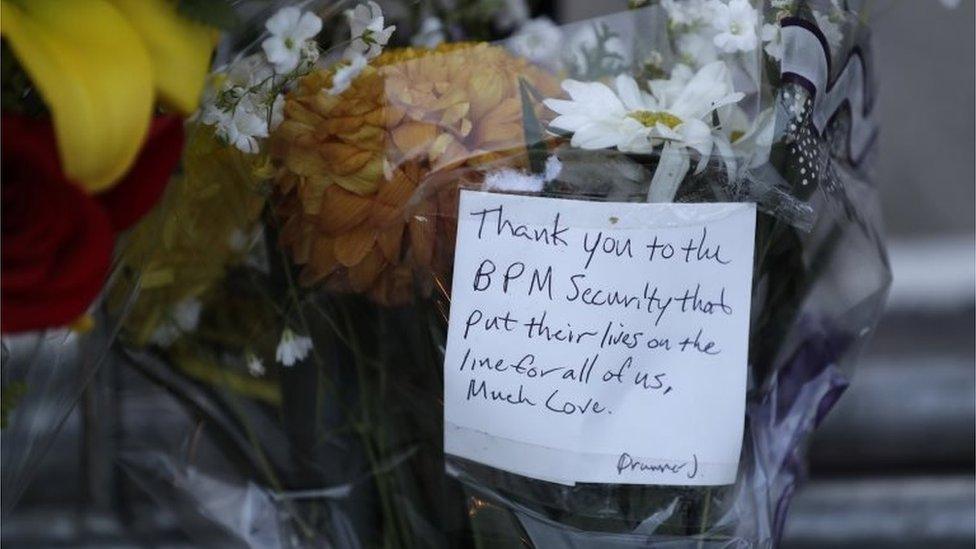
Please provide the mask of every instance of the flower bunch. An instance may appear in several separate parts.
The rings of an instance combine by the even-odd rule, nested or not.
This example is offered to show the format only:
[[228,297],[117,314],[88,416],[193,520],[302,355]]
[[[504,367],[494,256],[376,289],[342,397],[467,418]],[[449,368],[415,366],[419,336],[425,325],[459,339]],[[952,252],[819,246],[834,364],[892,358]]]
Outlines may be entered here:
[[314,39],[322,27],[322,20],[312,13],[303,13],[297,8],[286,6],[266,21],[265,27],[271,35],[262,42],[262,51],[239,59],[215,71],[200,116],[202,123],[214,126],[218,138],[246,153],[257,153],[260,149],[258,140],[267,137],[282,122],[283,91],[298,78],[310,71],[320,54]]
[[[569,40],[569,44],[596,40],[592,44],[569,48],[579,56],[567,62],[577,77],[565,80],[562,86],[569,98],[551,97],[544,102],[557,115],[548,126],[551,133],[570,137],[571,147],[590,150],[611,149],[630,154],[659,154],[649,197],[653,200],[671,201],[681,180],[689,173],[692,159],[698,160],[694,174],[699,174],[713,158],[725,165],[728,185],[734,185],[744,171],[767,160],[772,142],[773,112],[771,107],[749,116],[745,98],[754,101],[777,85],[778,73],[765,71],[762,55],[774,63],[784,55],[779,21],[795,12],[798,3],[792,0],[776,0],[769,4],[771,22],[764,23],[765,13],[748,0],[661,0],[657,14],[664,14],[666,45],[658,41],[650,48],[620,48],[618,32],[607,28],[587,27]],[[622,54],[617,56],[611,50],[634,51],[640,56],[633,62]],[[834,1],[830,12],[841,18],[843,11]],[[614,65],[605,61],[614,58],[621,62]]]
[[[452,291],[461,190],[517,194],[529,204],[558,199],[611,202],[758,203],[752,276],[749,376],[746,437],[780,436],[763,423],[764,407],[789,376],[775,360],[805,343],[800,317],[815,285],[824,279],[812,263],[831,269],[831,241],[814,250],[791,211],[811,212],[790,186],[823,179],[810,168],[829,166],[827,140],[805,125],[812,99],[780,81],[776,62],[784,48],[778,22],[785,18],[847,17],[830,0],[634,0],[632,11],[564,26],[531,12],[524,1],[404,2],[343,1],[308,2],[250,23],[259,36],[254,45],[214,72],[189,135],[181,172],[166,195],[166,214],[153,215],[132,234],[122,258],[124,278],[140,291],[132,304],[121,291],[116,308],[128,310],[123,341],[137,366],[189,392],[214,439],[222,454],[234,456],[250,493],[264,496],[269,508],[245,517],[232,527],[247,540],[266,516],[281,517],[266,544],[401,546],[428,545],[428,533],[458,535],[432,542],[466,545],[468,534],[525,544],[514,509],[526,510],[556,529],[566,526],[614,540],[692,539],[706,543],[738,537],[759,543],[776,535],[738,531],[755,516],[758,530],[773,528],[765,511],[749,507],[757,489],[775,491],[758,476],[772,473],[755,461],[738,472],[752,477],[732,487],[667,487],[605,484],[568,487],[456,461],[444,447],[444,358]],[[847,238],[859,229],[839,206],[823,214]],[[338,503],[326,486],[357,494]],[[834,390],[817,384],[811,396]],[[204,479],[208,462],[195,462]],[[216,504],[203,493],[201,507]]]
[[[262,150],[258,142],[268,137],[282,121],[283,94],[299,79],[312,71],[321,53],[315,38],[322,29],[322,20],[312,12],[303,12],[295,7],[284,7],[268,19],[264,26],[269,35],[261,44],[262,52],[243,57],[215,71],[200,119],[203,123],[214,126],[217,137],[246,153],[253,154]],[[385,26],[382,11],[375,2],[370,1],[346,12],[351,36],[340,61],[335,64],[333,82],[327,93],[335,95],[347,89],[350,83],[365,67],[368,61],[379,55],[394,31],[395,26]]]
[[180,156],[183,139],[182,116],[196,109],[218,30],[208,25],[185,17],[174,3],[161,0],[134,2],[115,0],[18,2],[5,0],[1,3],[4,77],[3,88],[3,332],[63,326],[83,314],[98,294],[110,267],[115,234],[130,227],[155,204]]

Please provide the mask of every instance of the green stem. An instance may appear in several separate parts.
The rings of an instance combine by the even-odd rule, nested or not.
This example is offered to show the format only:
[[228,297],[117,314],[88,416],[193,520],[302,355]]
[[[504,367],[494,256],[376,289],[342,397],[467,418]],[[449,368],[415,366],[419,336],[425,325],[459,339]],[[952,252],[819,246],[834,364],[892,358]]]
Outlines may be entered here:
[[699,534],[698,549],[703,549],[705,541],[707,537],[709,515],[712,496],[712,487],[705,488],[705,494],[701,519],[699,529]]

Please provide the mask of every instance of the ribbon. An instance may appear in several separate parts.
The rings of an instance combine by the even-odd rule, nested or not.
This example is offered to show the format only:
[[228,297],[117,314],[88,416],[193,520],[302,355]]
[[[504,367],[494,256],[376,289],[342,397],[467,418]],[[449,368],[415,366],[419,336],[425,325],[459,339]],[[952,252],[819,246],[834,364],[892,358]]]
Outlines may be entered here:
[[819,28],[813,22],[789,16],[781,22],[784,51],[781,69],[782,80],[793,82],[805,88],[813,99],[811,120],[821,137],[833,119],[843,110],[849,110],[851,120],[848,147],[849,159],[854,166],[861,162],[877,136],[877,125],[873,115],[873,99],[870,94],[865,56],[859,47],[852,48],[842,69],[831,82],[831,57],[828,43]]

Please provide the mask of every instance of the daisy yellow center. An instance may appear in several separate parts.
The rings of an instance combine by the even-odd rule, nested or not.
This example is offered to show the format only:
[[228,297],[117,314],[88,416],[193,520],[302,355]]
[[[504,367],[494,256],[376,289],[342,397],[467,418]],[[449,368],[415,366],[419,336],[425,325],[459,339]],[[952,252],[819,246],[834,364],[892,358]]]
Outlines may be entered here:
[[628,117],[635,119],[643,125],[647,127],[653,127],[660,123],[672,129],[682,123],[681,119],[669,113],[662,111],[657,111],[637,110],[628,114]]

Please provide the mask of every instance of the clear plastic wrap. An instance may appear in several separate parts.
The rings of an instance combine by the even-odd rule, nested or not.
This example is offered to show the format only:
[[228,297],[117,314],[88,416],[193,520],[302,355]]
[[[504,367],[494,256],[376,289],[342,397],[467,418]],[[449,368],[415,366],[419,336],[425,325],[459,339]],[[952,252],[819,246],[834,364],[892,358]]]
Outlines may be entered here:
[[[284,105],[268,101],[269,136],[252,142],[236,139],[202,115],[186,149],[183,178],[170,188],[162,209],[132,238],[119,291],[139,289],[118,349],[125,361],[167,389],[186,406],[186,440],[130,440],[121,457],[126,470],[154,496],[198,517],[185,523],[194,531],[201,516],[251,546],[556,546],[585,547],[664,546],[733,547],[776,544],[792,493],[803,472],[803,443],[847,386],[854,358],[877,320],[890,278],[870,171],[873,133],[866,37],[857,9],[813,1],[755,3],[731,0],[732,30],[749,23],[758,43],[722,54],[713,24],[720,17],[695,2],[666,2],[564,27],[536,26],[498,43],[450,43],[432,49],[389,47],[338,90],[352,61],[325,47],[317,63],[283,85]],[[572,485],[536,480],[444,454],[444,365],[459,194],[462,189],[606,202],[749,202],[757,205],[744,437],[735,484],[724,486],[668,486],[579,483]],[[637,145],[585,147],[559,123],[548,99],[567,100],[565,79],[609,82],[623,72],[648,80],[662,110],[635,110],[625,117],[639,121]],[[720,60],[726,95],[735,101],[697,114],[710,129],[707,150],[681,129],[685,112],[670,105],[656,85],[689,81]],[[249,49],[217,73],[218,86],[241,68],[259,74]]]
[[[98,320],[86,319],[92,325],[24,332],[4,336],[2,342],[3,369],[2,376],[3,425],[1,429],[3,510],[4,516],[14,508],[39,469],[43,458],[68,416],[78,403],[85,388],[100,367],[105,364],[120,325],[117,318],[107,319],[99,315]],[[124,308],[130,295],[120,297],[119,307]]]

